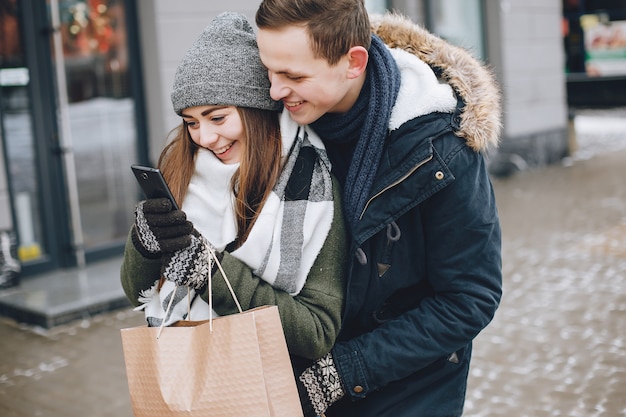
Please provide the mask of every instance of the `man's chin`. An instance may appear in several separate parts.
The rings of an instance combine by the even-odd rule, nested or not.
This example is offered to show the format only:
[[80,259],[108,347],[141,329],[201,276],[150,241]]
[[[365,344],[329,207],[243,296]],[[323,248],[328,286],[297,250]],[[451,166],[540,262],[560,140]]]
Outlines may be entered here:
[[301,125],[309,124],[310,123],[309,118],[305,117],[306,116],[302,113],[290,112],[290,116],[292,120]]
[[297,123],[301,125],[307,125],[314,122],[319,119],[323,115],[319,115],[311,112],[307,112],[302,109],[299,111],[289,113],[291,118]]

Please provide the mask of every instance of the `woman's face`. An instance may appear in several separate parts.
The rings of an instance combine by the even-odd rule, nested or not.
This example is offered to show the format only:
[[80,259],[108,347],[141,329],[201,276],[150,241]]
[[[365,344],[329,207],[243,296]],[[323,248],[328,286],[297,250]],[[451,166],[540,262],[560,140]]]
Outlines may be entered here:
[[182,118],[186,122],[189,133],[194,143],[213,152],[224,164],[231,164],[240,162],[246,141],[245,133],[242,121],[238,111],[234,106],[218,106],[208,105],[206,106],[198,106],[187,108],[182,112]]

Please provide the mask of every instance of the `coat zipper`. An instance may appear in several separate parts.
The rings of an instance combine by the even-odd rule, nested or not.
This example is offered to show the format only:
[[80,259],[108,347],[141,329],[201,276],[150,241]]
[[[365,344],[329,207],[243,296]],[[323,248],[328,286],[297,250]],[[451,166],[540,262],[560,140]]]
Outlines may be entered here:
[[415,166],[403,176],[399,179],[384,188],[369,199],[366,204],[359,218],[361,220],[370,203],[375,199],[388,190],[394,187],[402,182],[407,178],[413,174],[416,170],[426,163],[432,160],[434,156],[430,155],[429,157],[419,163]]

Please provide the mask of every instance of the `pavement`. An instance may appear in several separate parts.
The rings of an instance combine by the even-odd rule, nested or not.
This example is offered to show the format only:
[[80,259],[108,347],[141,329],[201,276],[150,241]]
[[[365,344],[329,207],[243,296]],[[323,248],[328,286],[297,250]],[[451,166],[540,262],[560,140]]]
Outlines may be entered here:
[[[626,220],[626,108],[610,113],[582,112],[576,119],[578,151],[560,164],[493,180],[503,229],[504,293],[501,305],[493,321],[476,339],[464,417],[553,417],[607,417],[626,416]],[[48,328],[24,324],[7,319],[0,320],[0,417],[132,417],[120,337],[120,328],[143,325],[143,315],[124,307]],[[118,279],[116,270],[111,270],[111,279]]]

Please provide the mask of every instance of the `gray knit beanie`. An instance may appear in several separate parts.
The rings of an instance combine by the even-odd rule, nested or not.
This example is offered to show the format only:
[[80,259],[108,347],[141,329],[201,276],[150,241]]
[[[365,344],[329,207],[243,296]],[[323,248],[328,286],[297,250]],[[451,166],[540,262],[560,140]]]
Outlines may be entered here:
[[262,65],[254,32],[246,17],[240,13],[227,12],[219,15],[208,25],[184,56],[176,71],[171,98],[174,110],[179,116],[185,108],[203,105],[228,105],[278,111],[281,107],[279,102],[272,100],[269,93],[270,84],[266,68]]

